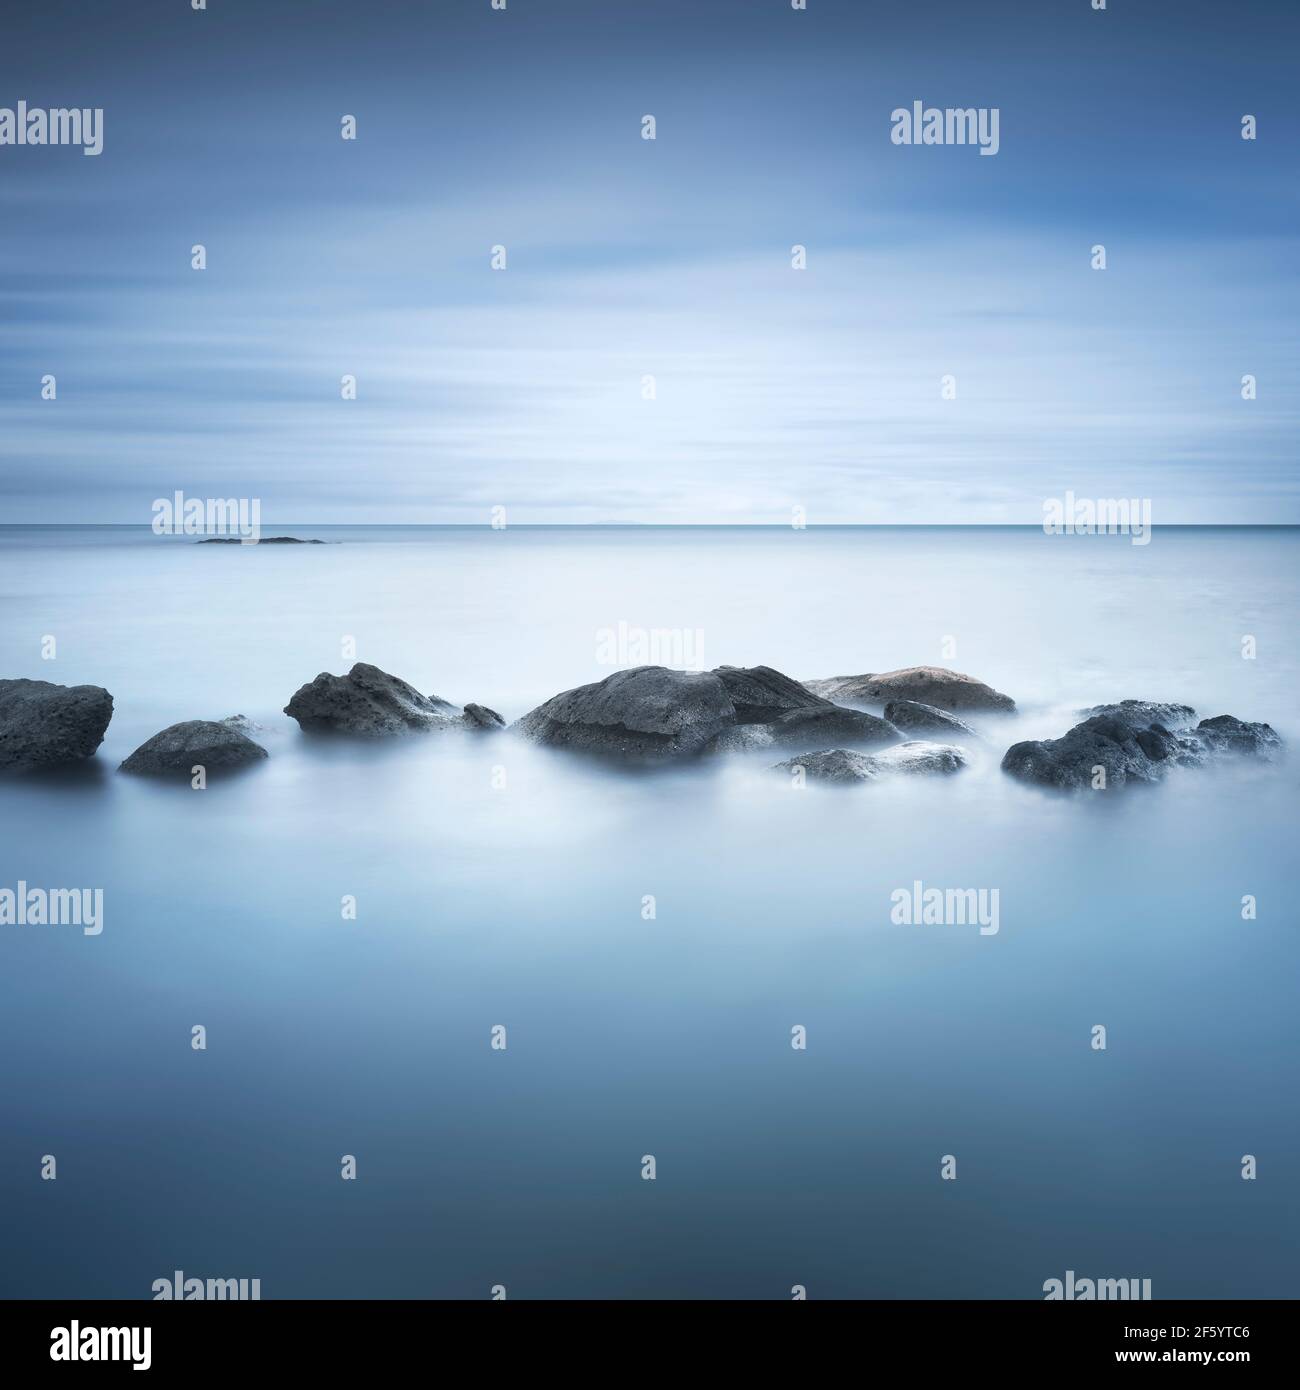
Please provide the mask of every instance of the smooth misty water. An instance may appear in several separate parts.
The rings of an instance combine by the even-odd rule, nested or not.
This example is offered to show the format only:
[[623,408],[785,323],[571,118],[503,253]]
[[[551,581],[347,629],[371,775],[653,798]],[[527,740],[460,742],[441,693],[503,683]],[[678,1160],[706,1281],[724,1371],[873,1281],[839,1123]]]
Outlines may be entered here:
[[[1160,788],[1061,799],[1010,782],[996,764],[1012,739],[1065,731],[1077,706],[1135,695],[1268,722],[1300,739],[1300,538],[1284,530],[1158,530],[1151,544],[1010,530],[310,531],[344,543],[319,547],[202,547],[123,530],[0,531],[0,674],[108,686],[117,711],[93,770],[51,781],[0,783],[0,883],[104,887],[106,929],[0,927],[0,1175],[4,1295],[145,1297],[169,1273],[261,1278],[264,1296],[541,1296],[786,1297],[797,1282],[813,1296],[1039,1296],[1050,1276],[1150,1277],[1155,1296],[1296,1296],[1300,940],[1293,888],[1298,764],[1182,775]],[[937,662],[979,675],[1022,704],[957,778],[798,792],[747,763],[623,777],[500,737],[428,737],[369,747],[304,739],[279,709],[317,671],[347,669],[340,643],[428,691],[517,715],[555,691],[601,677],[596,634],[623,621],[636,627],[700,629],[707,665],[768,663],[802,678]],[[116,775],[116,762],[166,723],[241,711],[267,725],[268,763],[199,792]],[[935,886],[999,888],[1001,930],[890,925],[890,891],[918,879]],[[340,1181],[340,1155],[357,1155],[359,1181]],[[939,1180],[941,1155],[957,1155],[958,1181]],[[58,1157],[57,1182],[38,1179],[44,1153]],[[359,921],[340,920],[342,895],[358,897]],[[1239,1178],[1244,1153],[1259,1157],[1258,1181]],[[208,1051],[190,1050],[191,1025],[207,1026]],[[657,1156],[657,1181],[640,1180],[641,1155]],[[508,1051],[488,1047],[494,1024],[507,1025]],[[1110,1031],[1106,1053],[1088,1046],[1096,1023]],[[1258,897],[1258,921],[1239,918],[1245,893]],[[789,1047],[794,1024],[808,1028],[807,1052]]]

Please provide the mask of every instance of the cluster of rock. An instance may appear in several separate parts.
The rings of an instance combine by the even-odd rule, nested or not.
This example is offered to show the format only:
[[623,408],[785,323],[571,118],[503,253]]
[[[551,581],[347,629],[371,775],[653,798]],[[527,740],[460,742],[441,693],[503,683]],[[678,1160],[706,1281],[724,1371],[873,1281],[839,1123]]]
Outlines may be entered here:
[[[770,770],[830,784],[857,784],[899,774],[952,773],[969,763],[960,742],[983,737],[957,713],[1014,714],[1014,700],[967,675],[932,666],[801,682],[766,666],[690,672],[643,665],[556,695],[517,720],[511,731],[538,744],[631,764],[657,765],[724,754],[776,751],[793,753]],[[1270,726],[1225,716],[1202,720],[1186,705],[1127,700],[1080,711],[1086,717],[1060,738],[1016,743],[1002,757],[1002,770],[1019,779],[1059,789],[1097,786],[1100,769],[1106,786],[1159,781],[1173,767],[1198,766],[1224,755],[1271,758],[1283,742]],[[481,733],[505,729],[503,717],[481,704],[455,706],[367,663],[358,663],[343,677],[324,672],[297,690],[283,710],[308,733],[372,739],[451,730]],[[112,696],[98,686],[65,687],[33,680],[0,680],[0,772],[38,770],[89,758],[99,747],[113,712]],[[223,720],[191,720],[172,725],[150,738],[119,765],[132,773],[190,773],[194,767],[229,769],[264,760],[268,752],[251,736],[261,728],[239,714]]]
[[1269,760],[1281,750],[1282,740],[1267,723],[1247,723],[1228,715],[1203,720],[1191,727],[1196,711],[1187,706],[1130,700],[1082,711],[1089,716],[1058,739],[1019,742],[1007,750],[1001,765],[1005,772],[1020,779],[1052,787],[1069,789],[1160,782],[1173,767],[1199,767],[1219,755],[1232,754]]

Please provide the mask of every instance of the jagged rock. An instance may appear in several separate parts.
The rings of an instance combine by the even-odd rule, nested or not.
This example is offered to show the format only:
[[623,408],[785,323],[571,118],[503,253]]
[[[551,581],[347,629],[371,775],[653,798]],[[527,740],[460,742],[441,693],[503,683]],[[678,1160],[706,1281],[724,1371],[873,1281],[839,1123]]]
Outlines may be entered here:
[[438,697],[424,695],[404,681],[366,663],[356,663],[344,677],[323,672],[295,693],[283,711],[296,720],[305,731],[337,733],[365,737],[382,737],[414,731],[428,731],[457,728],[477,730],[503,726],[504,722],[492,711],[475,705],[473,715]]
[[227,769],[241,766],[267,758],[266,750],[224,721],[192,720],[172,725],[150,738],[120,764],[120,770],[128,773],[153,774],[179,773],[189,776],[195,766],[201,766],[210,771],[215,768]]
[[[1002,769],[1020,779],[1065,789],[1093,787],[1096,767],[1104,768],[1106,787],[1160,781],[1174,766],[1196,767],[1218,755],[1234,754],[1269,758],[1281,749],[1282,740],[1268,724],[1249,724],[1227,715],[1204,720],[1195,728],[1172,731],[1156,720],[1142,728],[1134,724],[1135,714],[1130,710],[1119,715],[1099,715],[1085,720],[1059,739],[1019,742],[1004,754]],[[1189,707],[1173,706],[1179,712]]]
[[210,537],[199,540],[197,544],[262,545],[293,544],[320,545],[326,543],[317,539],[307,539],[285,536],[274,536],[245,541],[242,537]]
[[1195,717],[1195,710],[1187,705],[1131,699],[1126,699],[1116,703],[1104,704],[1079,711],[1085,717],[1107,716],[1118,719],[1135,728],[1146,728],[1155,722],[1169,728],[1182,728],[1188,726]]
[[716,673],[675,671],[660,666],[644,666],[618,671],[603,680],[560,693],[523,716],[511,728],[537,743],[637,762],[658,762],[697,754],[719,731],[736,723],[735,708],[725,685]]
[[970,676],[943,668],[920,666],[883,673],[838,677],[803,682],[813,694],[841,703],[872,704],[898,700],[914,701],[931,705],[945,711],[981,710],[1015,712],[1014,700]]
[[101,743],[113,712],[113,698],[104,688],[87,685],[68,687],[37,680],[11,679],[0,681],[0,772],[23,772],[73,763],[92,756]]
[[972,737],[979,737],[976,730],[954,715],[935,706],[911,700],[897,700],[888,702],[884,709],[884,718],[899,729],[909,733],[920,733],[935,732],[951,735],[963,734]]
[[946,774],[958,771],[967,765],[966,755],[960,747],[921,741],[908,741],[874,754],[864,754],[847,748],[806,753],[773,766],[769,771],[793,775],[796,768],[802,768],[805,780],[837,784],[850,784],[873,781],[887,776],[901,774]]
[[464,706],[463,717],[467,724],[482,729],[499,729],[505,727],[505,721],[499,713],[485,706],[473,702]]
[[1282,749],[1282,739],[1267,723],[1246,723],[1232,716],[1225,715],[1202,720],[1193,732],[1215,753],[1226,753],[1270,759]]
[[809,691],[803,684],[767,666],[748,668],[721,666],[712,672],[722,683],[732,701],[737,723],[744,725],[768,723],[791,711],[830,708],[832,703]]
[[770,722],[741,724],[722,730],[710,743],[706,751],[711,753],[740,752],[771,748],[798,747],[808,750],[829,750],[843,745],[859,748],[877,747],[899,742],[903,736],[893,724],[866,712],[844,708],[822,701],[817,707],[791,710]]

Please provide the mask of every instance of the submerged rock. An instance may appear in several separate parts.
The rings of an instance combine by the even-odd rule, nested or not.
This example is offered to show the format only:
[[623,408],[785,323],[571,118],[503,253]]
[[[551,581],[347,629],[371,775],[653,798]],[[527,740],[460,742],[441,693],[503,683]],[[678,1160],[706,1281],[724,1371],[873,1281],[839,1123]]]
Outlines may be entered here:
[[919,733],[935,732],[953,735],[962,734],[973,737],[979,737],[976,730],[954,715],[935,706],[912,700],[897,700],[888,702],[884,709],[884,718],[900,730]]
[[869,713],[837,706],[823,701],[817,707],[792,710],[767,723],[744,723],[725,729],[712,740],[705,751],[712,753],[741,752],[770,748],[799,747],[808,750],[826,750],[845,745],[860,748],[878,747],[899,742],[903,736],[893,724]]
[[[1096,715],[1075,726],[1059,739],[1020,742],[1008,749],[1001,763],[1004,771],[1020,779],[1062,789],[1092,788],[1099,768],[1104,770],[1106,787],[1159,781],[1175,766],[1195,767],[1223,753],[1269,758],[1282,748],[1282,740],[1268,724],[1249,724],[1227,715],[1204,720],[1194,729],[1171,730],[1155,719],[1143,728],[1133,707],[1142,702],[1123,702],[1121,713]],[[1179,711],[1190,710],[1185,706],[1164,706]]]
[[120,764],[120,771],[142,774],[180,773],[189,776],[196,765],[206,769],[239,767],[268,757],[266,750],[225,721],[192,720],[172,725],[150,738]]
[[1126,699],[1119,702],[1095,706],[1079,712],[1085,717],[1107,716],[1121,720],[1135,728],[1147,728],[1153,723],[1158,723],[1168,728],[1180,728],[1189,725],[1195,718],[1195,710],[1187,705],[1131,699]]
[[537,743],[637,762],[658,762],[698,754],[718,732],[737,723],[734,705],[723,681],[713,672],[683,672],[657,666],[644,666],[618,671],[600,681],[560,693],[523,716],[511,728]]
[[363,737],[382,737],[409,732],[459,728],[476,730],[504,726],[500,716],[482,706],[467,707],[464,712],[440,697],[424,695],[408,683],[366,663],[356,663],[344,677],[323,672],[295,693],[283,711],[296,720],[305,731],[338,733]]
[[10,679],[0,681],[0,772],[23,772],[73,763],[92,756],[101,743],[113,712],[113,697],[102,687],[84,685],[69,687],[36,680]]
[[956,772],[967,765],[967,757],[960,747],[921,741],[908,741],[874,754],[865,754],[854,750],[842,749],[805,753],[774,766],[768,770],[792,775],[801,767],[806,780],[835,784],[851,784],[873,781],[892,775],[905,774],[946,774]]
[[1267,723],[1246,723],[1232,716],[1223,715],[1203,720],[1196,726],[1193,734],[1214,752],[1270,759],[1282,750],[1282,738]]
[[844,676],[804,682],[805,687],[815,694],[835,701],[863,704],[898,700],[924,703],[945,711],[981,710],[1015,712],[1015,700],[970,676],[943,668],[919,666],[872,675]]

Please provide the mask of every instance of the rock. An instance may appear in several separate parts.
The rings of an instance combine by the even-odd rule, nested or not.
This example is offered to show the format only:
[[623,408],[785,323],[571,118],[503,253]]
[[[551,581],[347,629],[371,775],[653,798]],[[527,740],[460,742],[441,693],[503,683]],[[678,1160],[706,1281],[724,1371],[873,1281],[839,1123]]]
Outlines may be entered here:
[[307,539],[285,536],[279,536],[260,538],[255,541],[236,537],[214,537],[204,538],[195,543],[207,544],[250,545],[298,544],[321,545],[325,543],[317,539]]
[[[1091,788],[1097,766],[1105,770],[1106,787],[1159,781],[1175,766],[1198,766],[1217,756],[1231,754],[1270,758],[1280,750],[1283,741],[1268,724],[1249,724],[1227,715],[1201,721],[1195,728],[1172,731],[1157,720],[1139,728],[1134,710],[1121,708],[1121,713],[1097,715],[1082,722],[1059,739],[1020,742],[1009,749],[1002,760],[1002,770],[1020,779],[1058,788]],[[1189,709],[1185,706],[1172,706],[1178,712]]]
[[899,742],[902,736],[894,725],[874,715],[822,702],[812,708],[794,709],[769,722],[741,724],[722,730],[705,749],[708,753],[739,752],[769,748],[798,747],[811,751],[829,750],[844,745],[857,748],[882,746]]
[[499,729],[505,727],[505,721],[499,713],[487,707],[474,703],[470,703],[463,707],[463,718],[467,724],[481,729]]
[[884,718],[900,730],[918,733],[937,732],[952,735],[963,734],[972,737],[980,737],[973,728],[955,716],[935,706],[911,700],[894,700],[885,705]]
[[1232,716],[1223,715],[1203,720],[1196,727],[1194,734],[1213,752],[1271,759],[1282,749],[1282,739],[1267,723],[1246,723]]
[[1180,704],[1155,702],[1133,699],[1126,699],[1116,703],[1099,705],[1079,712],[1085,717],[1107,716],[1118,719],[1135,728],[1147,728],[1153,723],[1158,723],[1168,728],[1180,728],[1188,726],[1195,717],[1195,711],[1192,707]]
[[511,728],[537,743],[637,762],[659,762],[696,755],[719,731],[736,723],[735,707],[723,681],[713,672],[680,672],[655,665],[619,670],[603,680],[560,693],[523,716]]
[[337,733],[365,737],[382,737],[409,732],[459,728],[475,730],[504,726],[500,716],[482,706],[473,706],[474,713],[464,712],[438,696],[426,696],[404,681],[366,663],[356,663],[345,677],[322,673],[295,693],[283,711],[298,721],[304,731]]
[[113,697],[103,688],[87,685],[66,687],[34,679],[0,680],[0,772],[24,772],[76,762],[93,755],[101,743],[113,712]]
[[864,754],[853,750],[839,749],[802,754],[772,767],[769,771],[792,775],[796,768],[803,768],[806,780],[836,784],[851,784],[870,781],[897,774],[946,774],[958,771],[967,765],[966,755],[960,747],[921,741],[908,741],[875,754]]
[[919,666],[874,675],[846,676],[804,682],[805,687],[815,694],[837,702],[864,704],[903,700],[925,703],[945,711],[982,710],[1004,712],[1015,712],[1015,701],[968,675],[937,667]]
[[712,671],[726,689],[734,707],[736,722],[743,725],[768,723],[791,711],[830,708],[832,703],[811,692],[802,684],[769,667],[742,668],[723,666]]
[[264,759],[268,756],[266,750],[224,721],[192,720],[172,725],[150,738],[120,764],[120,771],[151,775],[179,773],[189,776],[195,766],[201,766],[210,771],[215,768],[230,769]]

